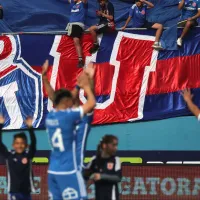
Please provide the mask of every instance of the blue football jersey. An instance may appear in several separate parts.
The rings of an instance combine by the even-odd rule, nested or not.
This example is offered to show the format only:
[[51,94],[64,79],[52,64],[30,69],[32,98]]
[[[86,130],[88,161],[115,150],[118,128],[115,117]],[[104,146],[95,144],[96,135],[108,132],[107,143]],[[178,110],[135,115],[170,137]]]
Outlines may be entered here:
[[132,19],[132,27],[135,28],[139,28],[143,26],[144,26],[145,22],[146,22],[146,18],[147,6],[145,5],[141,8],[137,7],[137,6],[135,3],[131,8],[129,12],[129,15]]
[[75,130],[77,122],[81,120],[83,116],[83,111],[82,107],[78,107],[80,108],[73,109],[69,109],[61,111],[58,111],[54,110],[49,113],[46,120],[46,125],[47,131],[49,135],[50,143],[52,150],[50,158],[50,163],[48,172],[54,174],[66,174],[71,173],[76,170],[77,170],[76,157],[76,146],[75,142],[74,137],[76,133],[76,130]]
[[90,113],[83,117],[83,119],[77,124],[76,131],[76,154],[77,164],[79,169],[82,169],[84,161],[84,158],[86,146],[87,137],[89,133],[91,128],[91,124],[93,120],[93,113]]
[[200,0],[186,0],[185,3],[185,4],[182,10],[181,21],[184,20],[185,20],[196,15],[197,14],[199,9],[200,9]]
[[73,1],[74,0],[71,0],[71,13],[69,21],[71,23],[77,22],[79,23],[83,23],[84,25],[86,17],[86,16],[88,5],[87,3],[83,3],[82,1],[78,3],[75,4]]

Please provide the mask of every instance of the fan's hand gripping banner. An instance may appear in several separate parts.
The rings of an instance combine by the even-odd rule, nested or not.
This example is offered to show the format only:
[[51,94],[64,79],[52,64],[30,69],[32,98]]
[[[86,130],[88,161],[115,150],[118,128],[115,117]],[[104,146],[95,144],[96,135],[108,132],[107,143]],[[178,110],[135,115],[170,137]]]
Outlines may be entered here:
[[[95,55],[89,55],[89,49],[92,45],[91,35],[85,34],[82,41],[85,59],[87,63],[91,61],[95,62],[96,69],[95,80],[95,91],[97,103],[93,123],[98,124],[114,123],[141,120],[152,120],[180,116],[190,114],[180,94],[180,90],[187,88],[194,88],[195,98],[195,103],[200,104],[198,100],[200,96],[199,90],[200,86],[200,34],[198,29],[194,29],[192,33],[193,37],[187,37],[182,48],[176,51],[163,51],[159,52],[152,49],[152,45],[155,39],[149,31],[127,33],[123,32],[114,33],[109,35],[100,36],[99,40],[101,48]],[[77,68],[77,56],[72,39],[66,36],[40,35],[21,35],[17,36],[4,36],[0,37],[0,112],[6,117],[5,129],[12,129],[25,128],[24,119],[28,116],[33,116],[34,120],[34,127],[38,127],[43,128],[46,115],[52,106],[43,87],[41,76],[41,67],[45,59],[50,59],[50,65],[48,75],[50,82],[54,89],[64,88],[73,89],[76,84],[77,74],[82,70]],[[79,97],[83,103],[87,101],[82,90]]]

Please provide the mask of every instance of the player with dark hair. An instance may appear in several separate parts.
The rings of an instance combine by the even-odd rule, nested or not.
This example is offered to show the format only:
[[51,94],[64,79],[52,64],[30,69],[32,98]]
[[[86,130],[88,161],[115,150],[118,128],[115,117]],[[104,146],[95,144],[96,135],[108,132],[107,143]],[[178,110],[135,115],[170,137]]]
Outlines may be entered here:
[[179,7],[178,5],[179,10],[182,10],[182,14],[180,19],[179,26],[180,26],[184,27],[183,31],[181,35],[178,39],[177,41],[177,45],[181,47],[182,45],[182,41],[183,39],[190,30],[193,27],[198,25],[197,19],[200,17],[200,0],[180,0],[179,3]]
[[154,7],[154,5],[146,0],[136,0],[134,5],[131,8],[129,12],[129,16],[125,24],[122,28],[122,30],[126,30],[125,29],[131,20],[132,18],[133,24],[132,28],[149,28],[156,29],[156,36],[155,41],[152,47],[155,49],[160,50],[162,49],[162,47],[159,41],[163,31],[163,26],[162,24],[149,22],[146,19],[147,8],[148,9],[150,9]]
[[[89,133],[91,128],[91,124],[93,120],[93,110],[91,110],[91,112],[86,114],[77,124],[76,129],[76,135],[75,139],[76,143],[76,153],[77,165],[80,171],[82,171],[82,168],[84,168],[84,158],[86,145],[87,137]],[[44,84],[48,95],[51,100],[54,101],[54,96],[55,94],[53,89],[50,84],[46,75],[47,75],[48,67],[48,61],[46,61],[43,66],[42,75]],[[95,69],[93,63],[89,63],[86,69],[85,68],[85,73],[88,75],[90,83],[90,87],[92,88],[93,94],[94,92],[94,79]],[[71,94],[74,100],[74,107],[79,107],[80,103],[79,96],[79,92],[80,88],[81,87],[77,86],[71,91]]]
[[114,7],[112,3],[110,1],[106,0],[99,0],[99,10],[95,12],[99,18],[99,22],[98,25],[95,25],[89,28],[91,34],[93,39],[94,44],[93,45],[91,49],[90,50],[91,55],[97,51],[98,51],[99,47],[100,47],[98,42],[97,39],[97,35],[102,33],[113,32],[111,31],[115,30],[114,13]]
[[48,65],[48,61],[46,61],[43,67],[43,80],[46,90],[49,92],[52,99],[55,107],[48,115],[46,121],[46,125],[50,140],[52,151],[50,159],[50,163],[48,172],[49,198],[54,200],[69,199],[78,200],[87,198],[84,182],[80,171],[77,164],[76,155],[76,143],[75,139],[76,131],[76,125],[85,115],[93,110],[95,106],[96,101],[92,90],[90,86],[90,82],[87,74],[86,74],[84,70],[78,78],[78,83],[79,87],[83,88],[87,96],[87,101],[84,105],[77,108],[72,108],[74,104],[73,94],[70,91],[63,89],[54,92],[45,76],[45,72]]
[[74,43],[75,45],[76,51],[78,55],[79,62],[78,63],[78,67],[80,68],[84,67],[83,53],[82,52],[81,42],[80,40],[84,31],[85,21],[88,5],[87,0],[68,0],[71,5],[71,13],[68,25],[67,26],[68,35],[73,38]]
[[97,149],[97,154],[93,157],[91,161],[88,165],[84,172],[84,175],[87,181],[89,179],[94,180],[95,184],[95,199],[98,200],[119,200],[119,197],[118,184],[121,180],[121,165],[119,157],[116,157],[117,148],[118,144],[118,138],[112,135],[105,135],[100,142]]
[[25,134],[26,133],[21,133],[14,135],[13,146],[13,150],[9,151],[7,149],[5,145],[3,144],[2,139],[2,130],[4,122],[4,118],[0,115],[0,153],[6,160],[7,167],[8,173],[8,199],[11,200],[31,200],[31,192],[34,192],[32,170],[32,159],[34,156],[36,152],[36,139],[32,126],[32,120],[31,118],[27,118],[25,122],[28,128],[30,136],[31,141],[31,145],[29,146],[28,147],[27,138]]

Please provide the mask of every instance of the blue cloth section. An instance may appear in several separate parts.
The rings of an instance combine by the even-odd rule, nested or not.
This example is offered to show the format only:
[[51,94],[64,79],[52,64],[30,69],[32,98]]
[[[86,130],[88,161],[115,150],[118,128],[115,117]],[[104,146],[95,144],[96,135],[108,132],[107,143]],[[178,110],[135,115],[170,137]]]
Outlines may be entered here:
[[101,47],[98,52],[97,55],[96,62],[99,63],[109,62],[110,60],[111,54],[113,47],[117,34],[118,33],[113,33],[115,34],[110,34],[104,35],[104,37],[102,39],[101,43]]
[[[181,95],[180,92],[175,92],[173,93],[163,94],[146,96],[145,101],[144,108],[144,112],[145,114],[143,120],[142,118],[143,121],[148,120],[156,120],[168,118],[183,116],[190,115],[191,113],[188,109],[188,108]],[[192,92],[194,95],[194,103],[199,106],[200,106],[200,100],[199,102],[200,96],[200,90],[199,88],[197,89],[193,89]],[[152,112],[150,112],[150,110],[154,110],[153,115],[152,117]],[[159,103],[155,104],[155,102],[160,102],[160,105]],[[162,99],[162,101],[159,100]]]
[[[188,35],[184,38],[183,46],[176,51],[170,51],[164,50],[166,51],[160,51],[159,54],[158,58],[159,60],[163,60],[176,57],[189,56],[193,55],[200,54],[200,50],[198,41],[200,40],[200,28],[194,28],[196,29],[192,29]],[[180,35],[182,30],[179,30],[178,32],[178,36]]]
[[99,96],[96,96],[96,99],[97,103],[102,103],[109,99],[110,97],[110,95],[103,95]]
[[[44,63],[45,59],[48,59],[50,65],[53,65],[53,59],[54,59],[51,55],[50,57],[50,53],[55,37],[54,35],[21,35],[20,38],[20,42],[22,47],[21,50],[21,54],[24,60],[25,60],[33,66],[40,66]],[[31,41],[33,42],[27,42],[27,40]],[[32,51],[32,53],[30,53],[30,48]]]
[[[66,26],[69,21],[70,13],[70,5],[67,0],[36,0],[32,1],[20,0],[0,0],[0,4],[3,6],[4,12],[4,19],[0,23],[0,32],[11,32],[34,31],[65,30]],[[175,24],[178,20],[180,13],[177,8],[178,0],[150,0],[155,4],[155,8],[149,10],[147,14],[147,19],[151,22],[157,22],[162,23],[166,26],[170,26]],[[113,4],[115,8],[115,19],[117,27],[122,27],[124,24],[128,16],[129,10],[132,5],[130,2],[125,2],[117,0],[110,0]],[[98,21],[95,11],[98,9],[98,5],[97,1],[88,0],[88,11],[86,21],[86,26],[90,26],[96,24]]]
[[181,13],[180,12],[178,9],[178,6],[179,0],[161,0],[156,2],[158,3],[154,5],[156,6],[151,10],[149,10],[148,19],[148,21],[153,22],[155,22],[163,24],[165,26],[172,26],[177,23]]
[[178,28],[177,25],[178,24],[174,25],[173,26],[168,28],[164,31],[163,32],[161,39],[161,43],[163,48],[169,50],[176,50],[178,49],[177,44],[177,32]]

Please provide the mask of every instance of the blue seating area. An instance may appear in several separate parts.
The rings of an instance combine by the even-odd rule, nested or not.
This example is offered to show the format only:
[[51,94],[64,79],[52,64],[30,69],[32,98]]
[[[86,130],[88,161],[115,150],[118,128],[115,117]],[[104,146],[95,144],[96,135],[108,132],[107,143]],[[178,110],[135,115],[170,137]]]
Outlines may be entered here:
[[[9,0],[0,0],[0,4],[4,7],[4,19],[0,23],[0,32],[21,32],[34,31],[38,32],[51,31],[63,31],[68,23],[70,11],[70,7],[67,0],[36,0],[27,2],[26,0],[15,0],[17,1]],[[180,13],[177,8],[178,0],[150,0],[156,7],[149,11],[148,16],[148,20],[152,22],[157,22],[161,23],[165,26],[170,26],[177,23]],[[128,15],[129,10],[132,5],[134,1],[124,0],[110,0],[113,4],[115,8],[115,19],[117,27],[122,27]],[[93,0],[89,0],[89,6],[87,19],[86,24],[88,27],[94,24],[96,24],[98,20],[95,12],[98,8],[98,2]],[[131,28],[131,22],[129,26]]]

